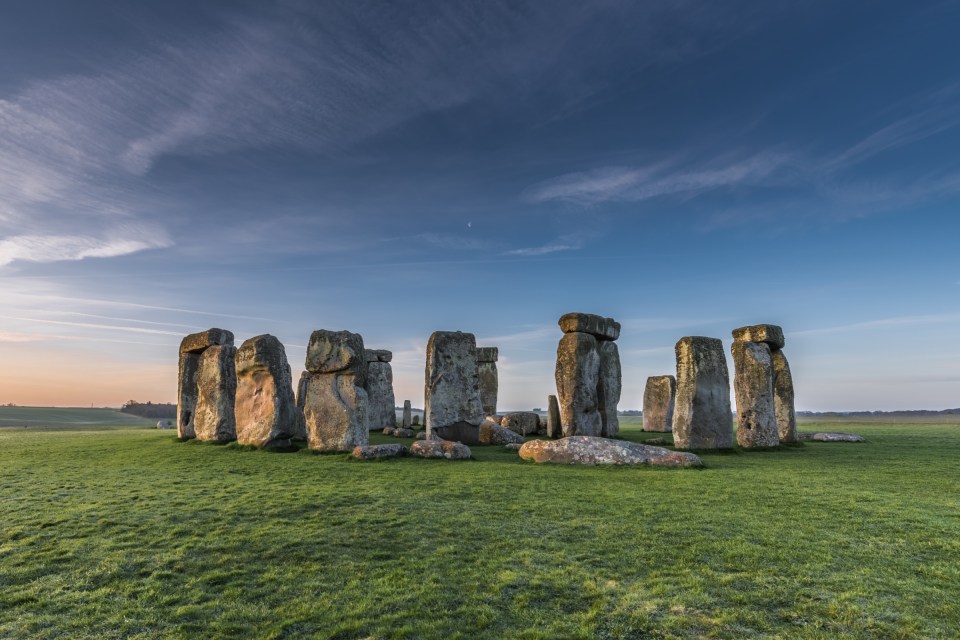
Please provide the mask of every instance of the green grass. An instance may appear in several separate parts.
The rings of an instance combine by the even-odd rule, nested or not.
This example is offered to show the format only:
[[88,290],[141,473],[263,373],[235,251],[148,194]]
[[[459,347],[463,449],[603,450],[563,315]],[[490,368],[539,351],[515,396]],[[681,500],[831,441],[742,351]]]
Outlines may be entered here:
[[0,427],[9,427],[14,426],[38,429],[87,428],[101,430],[107,427],[155,426],[157,419],[147,419],[106,408],[85,408],[0,406]]
[[[14,638],[316,637],[321,638],[954,638],[960,636],[960,425],[846,425],[805,423],[803,430],[854,430],[868,438],[867,444],[808,443],[775,451],[705,454],[706,470],[563,467],[525,463],[501,447],[475,447],[472,462],[407,459],[362,463],[342,455],[278,454],[176,440],[172,432],[147,429],[92,430],[0,428],[0,636]],[[624,437],[639,441],[659,436],[626,424]]]

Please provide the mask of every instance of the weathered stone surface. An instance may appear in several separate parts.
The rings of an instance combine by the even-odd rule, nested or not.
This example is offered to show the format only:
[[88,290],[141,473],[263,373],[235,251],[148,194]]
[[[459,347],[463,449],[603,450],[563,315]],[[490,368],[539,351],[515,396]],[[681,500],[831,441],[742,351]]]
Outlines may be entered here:
[[593,335],[581,332],[565,333],[558,345],[555,376],[561,422],[562,435],[566,437],[575,435],[596,436],[601,432],[601,418],[599,410],[597,389],[599,384],[600,366],[600,357],[597,347],[597,340]]
[[774,350],[771,355],[773,368],[774,382],[774,407],[776,419],[778,436],[781,443],[792,443],[798,441],[795,408],[794,386],[789,364],[782,350]]
[[469,445],[473,445],[480,444],[479,436],[481,427],[462,422],[455,424],[436,428],[431,431],[432,438],[458,442]]
[[290,372],[283,345],[273,335],[265,334],[246,340],[237,351],[235,359],[237,380],[235,411],[237,431],[237,441],[241,444],[267,448],[288,448],[296,431],[296,408]]
[[843,432],[799,432],[799,439],[826,442],[865,442],[864,438],[856,434]]
[[[307,347],[305,368],[311,373],[334,373],[348,370],[357,375],[365,377],[365,367],[358,366],[366,362],[363,340],[361,335],[347,331],[317,330],[312,332]],[[364,381],[361,378],[361,386]]]
[[774,409],[773,370],[769,344],[753,342],[734,342],[731,348],[735,370],[734,384],[737,410],[737,426],[736,435],[738,444],[745,448],[768,447],[778,446],[779,440]]
[[484,416],[480,395],[479,379],[476,355],[475,337],[471,333],[438,331],[432,334],[427,345],[425,376],[425,422],[427,431],[459,425],[478,427]]
[[498,372],[496,362],[492,361],[478,361],[477,366],[480,391],[480,396],[482,408],[484,414],[495,414],[497,410],[498,388]]
[[491,414],[485,416],[485,420],[492,422],[498,425],[502,425],[502,422],[505,416],[500,414]]
[[174,420],[167,419],[163,419],[158,421],[156,427],[158,429],[162,429],[166,430],[169,429],[173,429],[175,425]]
[[671,451],[667,449],[624,441],[597,437],[579,436],[572,436],[557,440],[533,440],[525,443],[518,452],[521,458],[538,462],[566,464],[601,465],[633,465],[642,464],[675,467],[703,466],[701,460],[692,453]]
[[179,355],[178,386],[177,421],[178,438],[189,439],[196,437],[194,425],[197,397],[196,375],[199,367],[200,353],[181,351]]
[[601,420],[600,437],[614,438],[619,432],[619,422],[617,414],[617,410],[622,388],[620,359],[617,345],[611,341],[598,341],[598,349],[600,364],[597,393],[598,397],[598,404]]
[[395,431],[396,431],[396,428],[392,427],[386,427],[382,429],[382,434],[388,436],[393,436]]
[[562,437],[561,421],[558,401],[556,395],[548,395],[548,408],[546,430],[546,436],[550,438],[557,438]]
[[733,444],[732,414],[730,404],[730,393],[729,376],[722,343],[719,339],[704,337],[683,337],[675,346],[677,365],[677,388],[672,428],[675,446],[684,449],[702,449],[731,448]]
[[[308,445],[311,449],[321,451],[351,451],[354,447],[366,445],[369,439],[368,422],[368,400],[367,393],[359,383],[358,376],[352,373],[312,373],[307,383],[304,410]],[[363,363],[357,363],[358,369]]]
[[476,351],[478,363],[483,362],[498,362],[498,347],[477,347]]
[[417,433],[416,438],[418,440],[423,440],[428,439],[428,435],[426,431],[421,431]]
[[656,438],[650,438],[643,443],[649,445],[662,446],[672,446],[672,441],[662,437],[658,437]]
[[612,319],[593,314],[579,313],[574,312],[563,315],[558,323],[562,331],[567,334],[578,332],[590,334],[601,340],[617,340],[620,334],[621,324]]
[[395,397],[393,387],[392,367],[390,363],[378,360],[367,363],[366,389],[368,397],[369,407],[368,420],[370,429],[375,430],[390,426],[396,426]]
[[503,415],[500,425],[504,428],[508,429],[522,436],[534,435],[539,427],[539,417],[536,413],[530,412],[514,412]]
[[305,443],[307,439],[306,423],[303,411],[306,395],[306,386],[310,376],[309,371],[303,371],[298,382],[296,394],[296,423],[294,435],[294,439]]
[[785,339],[783,331],[780,326],[768,324],[761,324],[742,327],[733,330],[732,334],[735,342],[751,342],[768,344],[773,349],[783,349],[785,345]]
[[364,354],[366,362],[383,362],[388,363],[392,361],[392,352],[388,350],[376,349],[365,349]]
[[523,436],[508,429],[488,421],[484,421],[479,428],[478,444],[493,445],[503,445],[511,443],[523,443]]
[[380,445],[365,445],[355,447],[352,452],[353,457],[360,460],[367,460],[380,459],[404,456],[410,452],[404,444],[382,444]]
[[410,454],[417,457],[426,458],[441,458],[453,460],[458,460],[469,459],[472,453],[469,447],[462,443],[443,440],[424,439],[413,443],[410,448]]
[[199,353],[212,346],[223,345],[234,345],[234,337],[233,333],[227,330],[216,328],[212,328],[205,331],[188,335],[182,339],[179,350],[180,354],[187,353]]
[[397,428],[393,430],[394,437],[405,438],[414,438],[417,432],[411,429]]
[[229,442],[236,439],[235,403],[237,383],[235,367],[235,357],[237,349],[232,344],[211,346],[201,353],[196,379],[198,393],[194,423],[196,439],[207,441]]
[[503,446],[508,449],[518,451],[522,448],[522,443],[516,442],[514,443],[508,443],[504,445]]
[[643,430],[654,432],[671,432],[672,424],[676,391],[676,378],[670,375],[648,377],[643,398]]
[[412,424],[412,413],[411,404],[410,400],[405,400],[403,407],[402,419],[401,424],[403,428],[409,428]]

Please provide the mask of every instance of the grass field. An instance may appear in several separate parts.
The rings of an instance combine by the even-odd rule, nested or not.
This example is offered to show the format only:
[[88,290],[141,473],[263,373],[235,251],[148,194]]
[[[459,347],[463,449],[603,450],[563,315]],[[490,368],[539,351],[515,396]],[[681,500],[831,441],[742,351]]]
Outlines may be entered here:
[[[960,425],[803,424],[803,430],[854,430],[869,439],[864,444],[808,443],[775,451],[704,454],[705,470],[536,466],[499,447],[475,447],[472,462],[406,459],[363,464],[344,455],[278,454],[176,440],[172,432],[152,429],[0,428],[0,638],[199,638],[235,637],[402,638],[957,638],[960,630]],[[638,441],[659,435],[642,433],[634,420],[623,436]]]
[[99,408],[28,407],[20,407],[0,406],[0,427],[20,427],[45,429],[50,428],[54,429],[69,428],[80,429],[91,428],[97,430],[113,427],[148,426],[155,427],[157,420],[143,418],[111,409]]

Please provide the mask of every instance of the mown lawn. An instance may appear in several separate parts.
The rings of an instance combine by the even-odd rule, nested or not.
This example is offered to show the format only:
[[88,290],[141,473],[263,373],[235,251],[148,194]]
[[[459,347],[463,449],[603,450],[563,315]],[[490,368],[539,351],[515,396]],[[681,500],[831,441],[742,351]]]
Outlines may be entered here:
[[[409,460],[362,463],[343,455],[281,454],[178,441],[170,431],[0,429],[0,636],[14,638],[262,638],[752,638],[957,638],[960,627],[960,425],[837,425],[804,423],[802,430],[852,430],[869,438],[865,444],[809,443],[776,451],[705,454],[706,470],[535,466],[498,447],[475,447],[472,462]],[[660,436],[627,426],[624,436],[637,441]]]

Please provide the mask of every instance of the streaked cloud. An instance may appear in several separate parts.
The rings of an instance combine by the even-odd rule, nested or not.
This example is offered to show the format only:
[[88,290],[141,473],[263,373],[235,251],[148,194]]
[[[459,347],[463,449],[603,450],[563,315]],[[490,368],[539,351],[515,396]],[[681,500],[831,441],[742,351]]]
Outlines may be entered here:
[[116,235],[112,233],[105,237],[98,237],[87,235],[25,235],[11,236],[0,240],[0,266],[5,266],[16,261],[39,262],[75,261],[87,258],[106,258],[126,255],[149,249],[169,247],[172,243],[163,231],[152,229],[145,233],[135,235],[123,234]]

